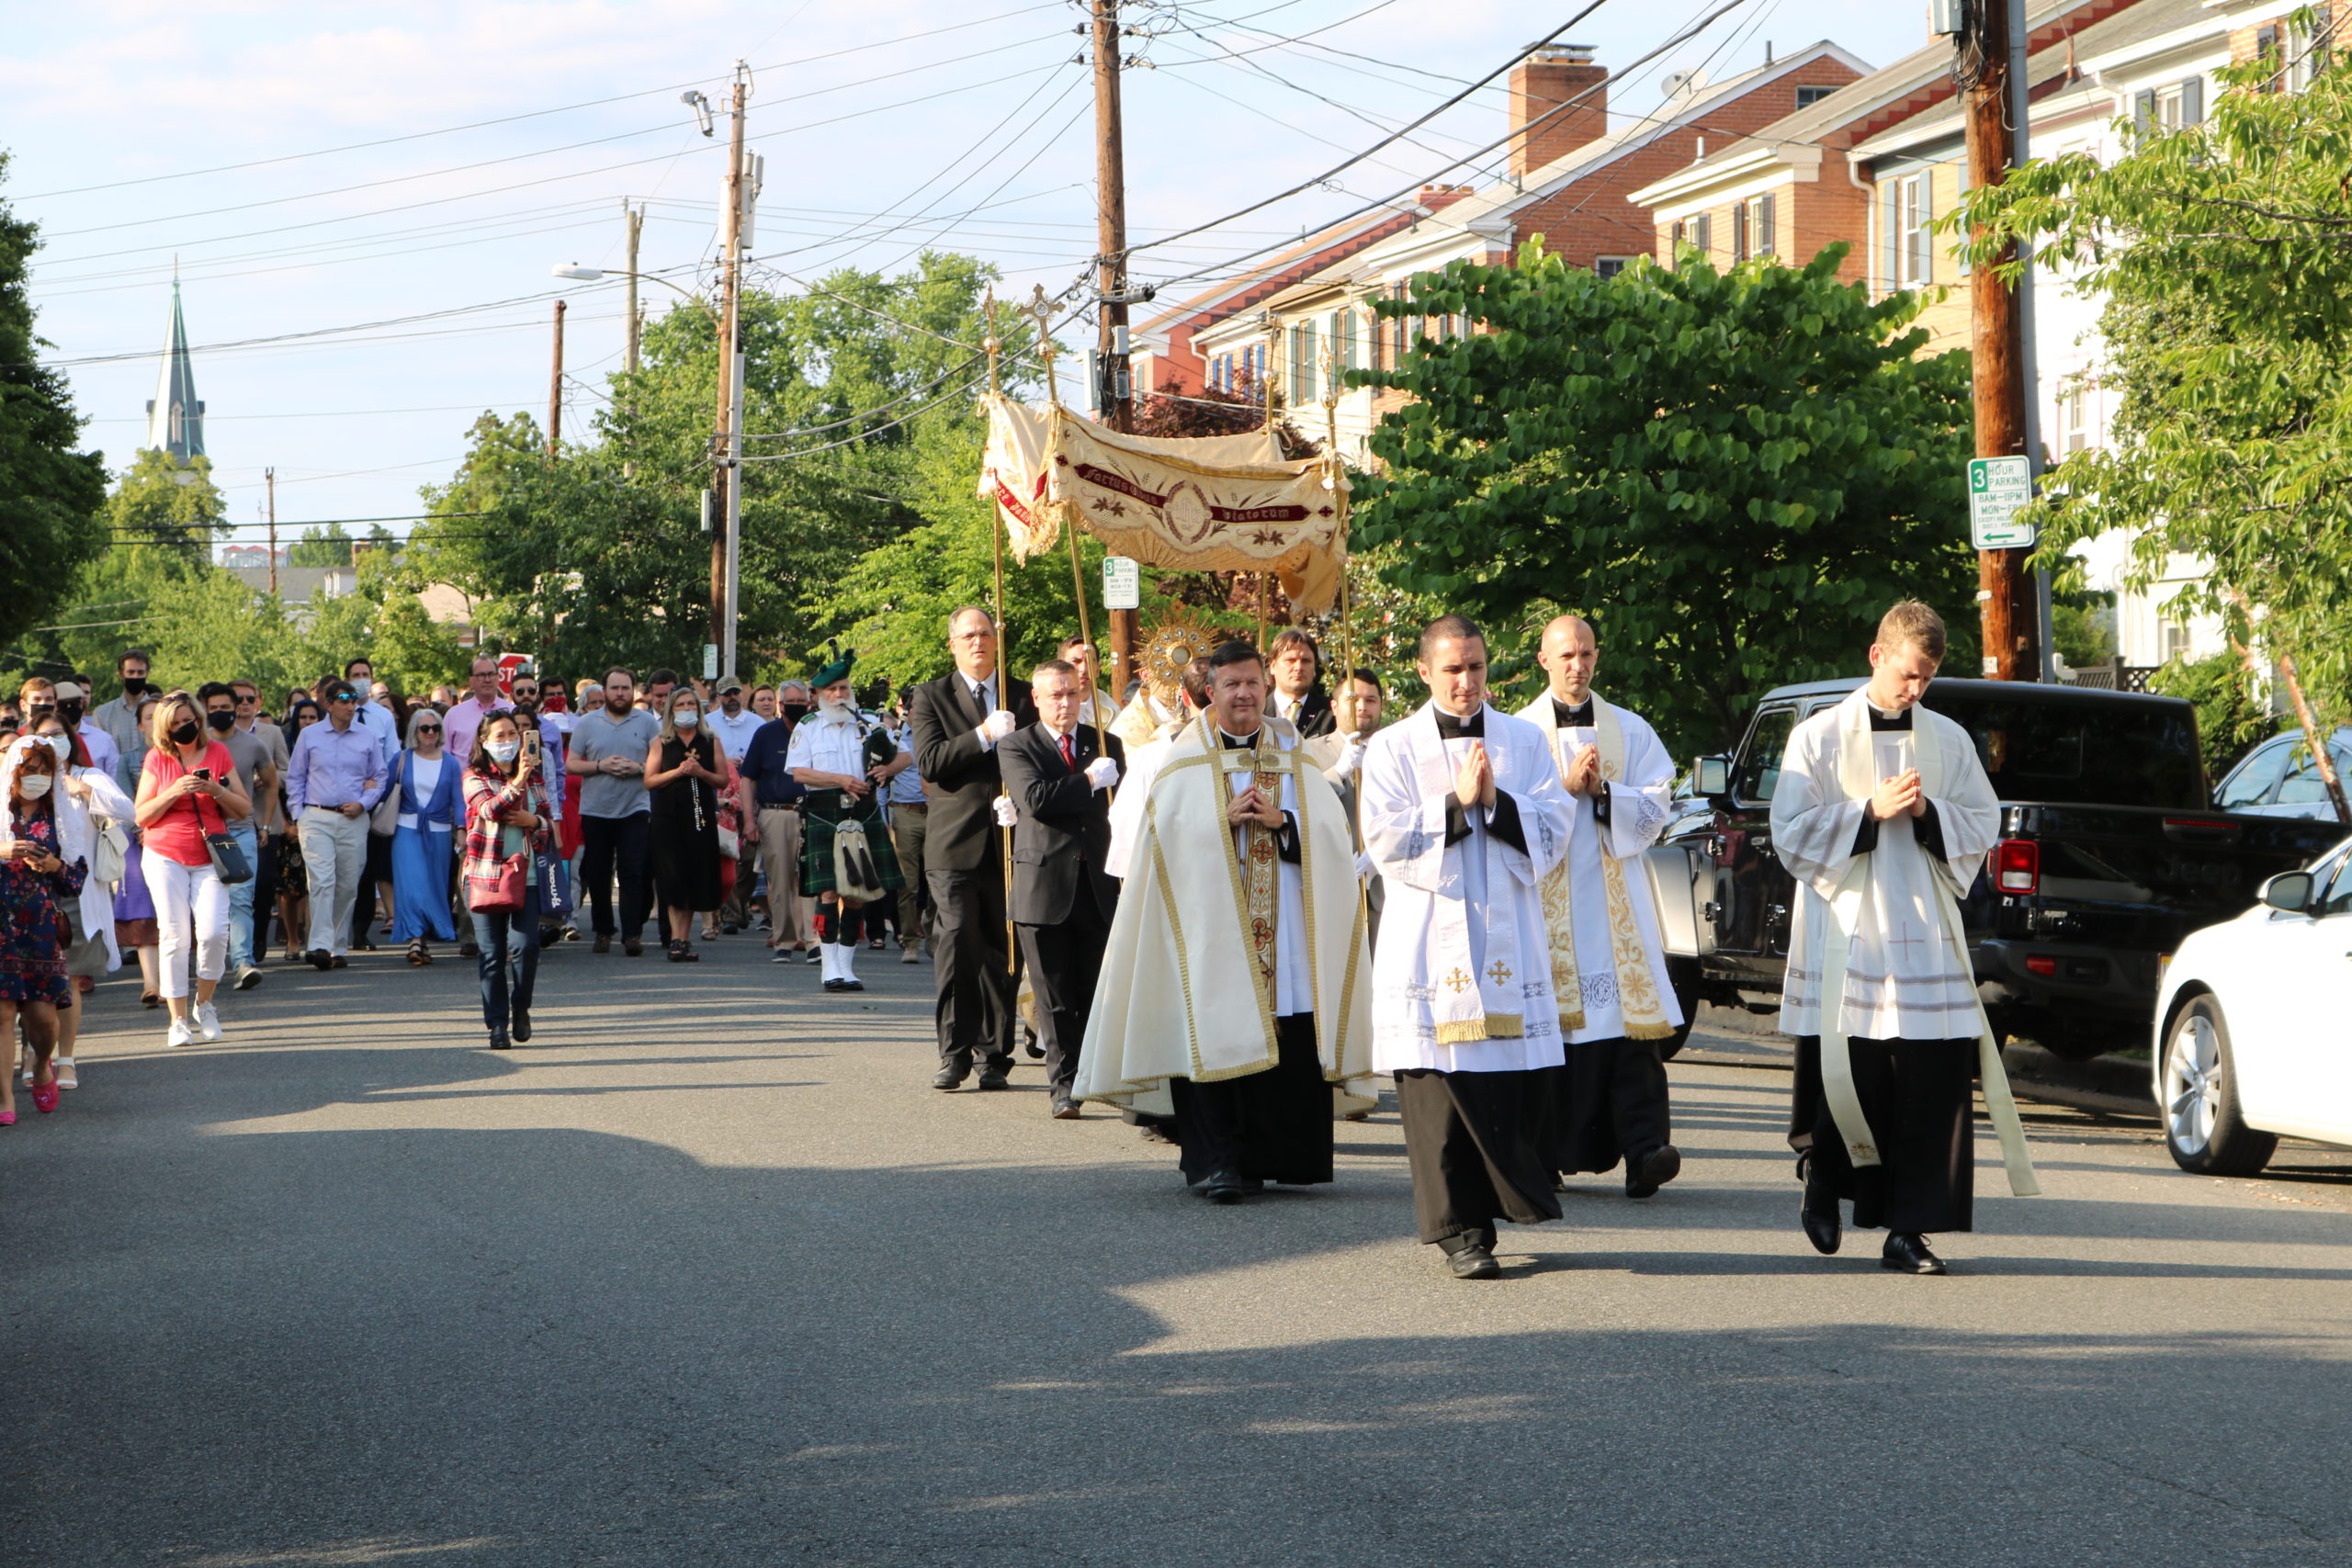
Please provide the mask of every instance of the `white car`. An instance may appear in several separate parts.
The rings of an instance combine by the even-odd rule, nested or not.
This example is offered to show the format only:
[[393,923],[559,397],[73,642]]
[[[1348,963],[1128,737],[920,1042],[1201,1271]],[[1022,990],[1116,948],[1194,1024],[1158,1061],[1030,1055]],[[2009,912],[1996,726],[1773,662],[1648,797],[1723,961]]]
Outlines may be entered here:
[[2230,921],[2190,933],[2170,961],[2160,987],[2154,1046],[2154,1087],[2171,1155],[2182,1168],[2204,1174],[2252,1174],[2268,1162],[2282,1134],[2352,1146],[2352,840],[2346,840],[2303,870],[2278,874],[2265,884],[2256,906]]

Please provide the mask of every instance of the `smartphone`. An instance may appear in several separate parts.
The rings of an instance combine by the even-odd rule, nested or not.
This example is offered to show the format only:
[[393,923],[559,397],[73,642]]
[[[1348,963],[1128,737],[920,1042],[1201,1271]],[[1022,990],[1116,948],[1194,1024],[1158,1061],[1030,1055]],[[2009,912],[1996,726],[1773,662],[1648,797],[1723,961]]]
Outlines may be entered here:
[[209,769],[205,767],[199,767],[192,771],[193,776],[201,782],[211,783],[211,774]]
[[525,730],[522,740],[524,750],[535,758],[542,752],[542,737],[535,728]]

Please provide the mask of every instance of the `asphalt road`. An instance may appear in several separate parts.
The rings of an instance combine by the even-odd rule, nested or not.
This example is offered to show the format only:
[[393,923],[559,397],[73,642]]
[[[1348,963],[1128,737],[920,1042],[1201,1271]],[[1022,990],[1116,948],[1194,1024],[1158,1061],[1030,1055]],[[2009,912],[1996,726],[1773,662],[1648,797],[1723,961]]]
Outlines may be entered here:
[[1589,1179],[1558,1226],[1505,1232],[1506,1280],[1454,1282],[1414,1240],[1395,1111],[1341,1129],[1339,1183],[1226,1210],[1185,1197],[1170,1156],[1104,1114],[1055,1123],[1034,1066],[1005,1094],[932,1092],[929,972],[866,955],[864,998],[823,998],[814,967],[777,967],[740,937],[692,969],[567,947],[548,962],[531,1047],[485,1052],[469,966],[412,972],[388,953],[329,976],[283,966],[226,1007],[227,1041],[175,1052],[121,981],[101,989],[64,1110],[0,1133],[6,1377],[0,1381],[0,1561],[42,1568],[788,1564],[2117,1564],[2352,1562],[2344,1428],[2352,1402],[2352,1156],[2292,1149],[2264,1180],[2204,1180],[2174,1170],[2147,1124],[2031,1107],[2043,1198],[2011,1200],[1982,1136],[1977,1235],[1948,1237],[1949,1279],[1884,1274],[1867,1235],[1827,1260],[1804,1247],[1781,1124],[1789,1078],[1758,1041],[1713,1037],[1674,1070],[1683,1179],[1645,1204]]

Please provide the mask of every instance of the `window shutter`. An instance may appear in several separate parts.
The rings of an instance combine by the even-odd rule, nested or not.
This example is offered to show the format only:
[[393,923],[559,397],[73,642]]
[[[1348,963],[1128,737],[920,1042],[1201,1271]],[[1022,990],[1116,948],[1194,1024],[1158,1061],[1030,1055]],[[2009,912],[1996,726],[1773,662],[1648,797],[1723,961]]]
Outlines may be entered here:
[[1758,255],[1777,257],[1776,197],[1773,193],[1766,193],[1758,198],[1758,233],[1756,240],[1756,251]]
[[2156,93],[2153,90],[2142,90],[2133,96],[2133,124],[2137,137],[2144,138],[2151,134],[2156,124]]
[[2184,128],[2201,123],[2204,117],[2203,103],[2203,84],[2201,75],[2190,75],[2181,83],[2181,121]]
[[1918,229],[1915,241],[1917,250],[1917,278],[1922,285],[1932,284],[1935,273],[1934,259],[1935,237],[1930,229],[1934,215],[1932,170],[1924,170],[1917,176],[1918,183]]
[[1750,226],[1747,204],[1744,201],[1735,202],[1732,210],[1732,259],[1736,264],[1747,260],[1749,254]]
[[1712,259],[1712,213],[1702,213],[1693,220],[1693,234],[1692,243],[1700,251],[1708,254]]
[[1899,262],[1901,239],[1900,225],[1900,182],[1895,180],[1884,181],[1884,196],[1882,205],[1882,236],[1881,254],[1883,278],[1885,289],[1891,292],[1902,287]]
[[2270,73],[2259,84],[2259,91],[2277,92],[2280,85],[2278,77],[2280,28],[2275,25],[2265,25],[2256,30],[2256,58],[2265,63]]

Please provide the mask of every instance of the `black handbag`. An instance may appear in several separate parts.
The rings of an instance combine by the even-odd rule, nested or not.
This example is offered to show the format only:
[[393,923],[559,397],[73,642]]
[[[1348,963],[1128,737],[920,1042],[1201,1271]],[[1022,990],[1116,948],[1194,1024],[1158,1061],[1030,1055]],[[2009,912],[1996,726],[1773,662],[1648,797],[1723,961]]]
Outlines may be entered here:
[[253,880],[254,870],[241,845],[227,832],[206,832],[204,840],[218,879],[223,886],[237,886]]

